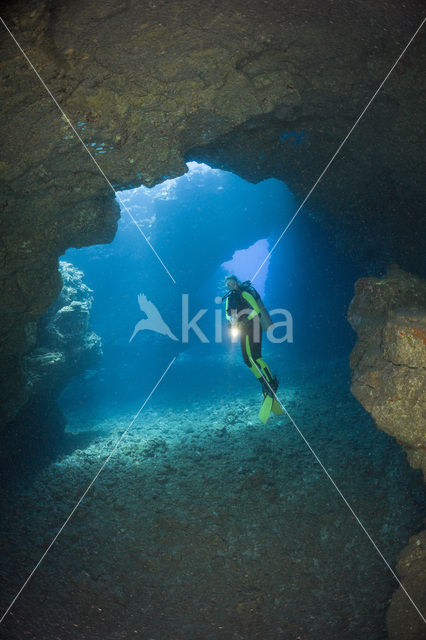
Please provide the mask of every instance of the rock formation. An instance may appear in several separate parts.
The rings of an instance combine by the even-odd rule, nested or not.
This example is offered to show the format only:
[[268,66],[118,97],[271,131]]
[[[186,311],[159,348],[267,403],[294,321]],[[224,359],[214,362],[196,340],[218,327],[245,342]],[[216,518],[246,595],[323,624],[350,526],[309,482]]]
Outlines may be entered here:
[[[355,284],[355,296],[349,308],[348,319],[359,338],[351,354],[352,392],[374,419],[377,427],[396,438],[406,453],[412,468],[421,469],[426,478],[426,281],[402,270],[396,266],[391,266],[384,278],[362,278]],[[396,570],[405,588],[421,611],[426,611],[426,531],[411,537],[408,545],[401,553]],[[400,586],[393,596],[387,619],[390,640],[419,640],[424,637],[424,623]]]
[[362,278],[355,284],[355,295],[348,312],[349,322],[358,335],[358,340],[351,355],[352,381],[352,392],[374,419],[378,428],[393,436],[402,444],[412,468],[420,468],[426,477],[426,281],[403,271],[392,265],[384,278]]
[[[305,196],[421,22],[424,8],[418,1],[377,3],[371,0],[281,2],[253,0],[201,2],[196,0],[131,2],[73,0],[69,2],[12,0],[4,6],[3,19],[66,114],[62,115],[2,23],[0,40],[3,117],[1,123],[0,336],[1,348],[0,395],[3,422],[13,417],[29,397],[22,361],[36,343],[35,325],[61,290],[56,260],[67,248],[112,241],[119,212],[111,186],[120,189],[141,184],[152,185],[185,172],[187,159],[205,159],[255,182],[271,176],[285,180],[298,198]],[[417,169],[421,155],[421,130],[424,118],[419,107],[425,52],[415,40],[311,199],[310,206],[346,251],[354,245],[364,261],[392,259],[414,269],[422,253],[418,220],[422,204],[422,186]],[[70,125],[70,121],[95,157],[98,167],[89,157]]]
[[29,447],[44,454],[43,447],[53,451],[61,437],[65,419],[57,404],[58,396],[70,380],[98,362],[102,356],[101,339],[89,329],[89,319],[92,302],[91,290],[82,282],[83,273],[67,262],[59,262],[60,272],[63,285],[58,299],[40,319],[33,331],[37,341],[34,348],[24,357],[23,368],[26,384],[25,394],[29,398],[24,406],[6,428],[2,457],[16,451],[26,451]]
[[39,321],[37,335],[37,345],[24,359],[24,368],[31,395],[35,395],[41,392],[58,396],[70,379],[97,363],[102,356],[101,339],[89,329],[89,316],[93,300],[90,289],[82,281],[83,273],[67,262],[61,261],[59,265],[63,284],[59,298]]
[[[397,573],[402,581],[405,588],[424,615],[426,602],[425,594],[426,580],[426,529],[421,532],[411,537],[407,546],[400,554],[396,568]],[[424,636],[424,623],[400,587],[393,595],[387,614],[386,622],[390,640],[422,640]]]

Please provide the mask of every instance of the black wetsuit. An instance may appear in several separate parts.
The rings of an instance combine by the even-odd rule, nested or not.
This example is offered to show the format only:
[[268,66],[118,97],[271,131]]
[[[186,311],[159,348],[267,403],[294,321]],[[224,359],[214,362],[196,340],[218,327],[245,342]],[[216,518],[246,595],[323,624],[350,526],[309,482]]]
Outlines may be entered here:
[[230,293],[226,299],[226,315],[228,322],[232,323],[236,322],[240,332],[240,343],[243,360],[255,376],[260,381],[265,380],[270,384],[273,378],[269,368],[263,359],[261,354],[262,336],[262,330],[260,324],[260,308],[255,298],[249,291],[239,288]]

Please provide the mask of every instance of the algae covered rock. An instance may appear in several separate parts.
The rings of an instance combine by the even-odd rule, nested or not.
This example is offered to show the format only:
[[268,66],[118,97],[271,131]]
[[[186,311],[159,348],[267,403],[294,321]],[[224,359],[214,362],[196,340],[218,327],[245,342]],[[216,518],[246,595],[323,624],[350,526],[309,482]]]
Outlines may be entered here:
[[60,262],[60,269],[63,285],[59,298],[40,320],[37,346],[25,359],[25,369],[27,373],[27,382],[33,392],[45,393],[54,391],[58,396],[70,379],[81,373],[86,369],[96,364],[102,356],[101,338],[91,331],[89,327],[90,311],[93,299],[91,290],[82,281],[83,273],[67,262]]
[[363,278],[355,284],[355,296],[349,308],[348,319],[359,337],[351,355],[352,381],[351,391],[374,419],[378,428],[395,437],[402,444],[411,466],[421,469],[426,476],[426,280],[405,272],[393,265],[384,278]]

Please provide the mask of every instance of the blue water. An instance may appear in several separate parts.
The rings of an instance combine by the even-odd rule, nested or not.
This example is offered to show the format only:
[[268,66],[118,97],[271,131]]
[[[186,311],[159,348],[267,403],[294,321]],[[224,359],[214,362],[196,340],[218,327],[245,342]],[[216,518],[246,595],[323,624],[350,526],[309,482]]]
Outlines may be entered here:
[[[123,210],[117,235],[112,244],[68,251],[64,257],[85,273],[84,281],[96,294],[91,316],[91,327],[102,338],[104,356],[98,370],[71,385],[63,395],[62,404],[65,411],[74,404],[76,396],[88,402],[101,405],[112,397],[138,398],[149,389],[173,356],[184,353],[191,358],[192,348],[204,346],[194,357],[193,368],[203,372],[202,381],[197,377],[197,393],[203,395],[205,385],[228,378],[227,371],[210,371],[203,361],[216,356],[219,360],[230,353],[230,345],[226,341],[224,306],[214,300],[225,293],[224,275],[235,272],[241,280],[252,278],[297,208],[290,191],[279,181],[271,179],[258,184],[251,184],[232,174],[190,162],[188,173],[180,178],[169,180],[152,189],[142,188],[124,192],[120,196],[176,282],[171,279],[128,214]],[[256,277],[254,284],[269,309],[285,309],[291,315],[293,332],[290,341],[264,347],[273,362],[297,363],[326,358],[343,357],[349,353],[355,337],[344,316],[353,294],[353,282],[362,274],[338,252],[321,228],[303,211],[280,241]],[[129,344],[135,325],[144,317],[138,306],[138,293],[143,293],[157,308],[179,342],[150,331],[140,331]],[[193,331],[189,331],[189,344],[182,344],[182,294],[188,294],[189,319],[202,309],[208,310],[197,324],[209,342],[203,345]],[[224,343],[215,344],[216,313],[223,318]],[[242,374],[249,386],[254,383],[239,361],[232,375]],[[168,383],[168,393],[174,395],[174,384]]]

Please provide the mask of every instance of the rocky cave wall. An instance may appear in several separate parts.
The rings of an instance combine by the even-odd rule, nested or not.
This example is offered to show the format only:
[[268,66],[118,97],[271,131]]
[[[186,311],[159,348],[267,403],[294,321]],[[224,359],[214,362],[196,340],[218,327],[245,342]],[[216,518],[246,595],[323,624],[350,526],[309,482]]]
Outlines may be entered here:
[[[355,296],[349,308],[348,319],[359,337],[351,355],[352,392],[373,418],[377,427],[397,439],[406,453],[410,465],[416,469],[421,469],[426,479],[426,280],[406,272],[396,266],[391,266],[384,278],[362,278],[355,284]],[[401,552],[396,569],[405,588],[421,611],[426,611],[426,530],[411,537],[407,547]],[[400,586],[393,596],[387,616],[387,623],[390,640],[419,640],[424,637],[424,623]]]
[[23,358],[23,368],[28,399],[24,406],[5,427],[0,452],[0,472],[7,477],[11,470],[31,465],[39,459],[48,459],[51,455],[55,456],[62,447],[63,431],[66,421],[57,403],[60,394],[72,378],[98,363],[102,357],[101,338],[90,329],[89,322],[93,299],[92,290],[82,282],[83,273],[67,262],[61,261],[58,266],[62,285],[58,299],[52,304],[33,329],[35,347]]
[[378,428],[396,438],[403,448],[412,467],[421,469],[426,479],[426,280],[408,273],[392,265],[384,278],[363,278],[355,284],[355,296],[349,308],[348,317],[352,327],[358,333],[358,340],[351,356],[352,382],[352,392],[359,401],[371,414]]
[[[419,24],[423,14],[420,2],[364,2],[237,0],[233,2],[107,0],[101,3],[90,0],[7,2],[2,17],[92,152],[114,189],[153,184],[186,171],[185,159],[205,159],[255,182],[269,176],[285,180],[299,199],[305,195]],[[68,248],[112,241],[119,211],[111,190],[2,24],[0,41],[3,117],[1,121],[0,179],[1,183],[0,276],[1,401],[3,422],[12,418],[30,396],[22,367],[23,358],[35,345],[35,323],[61,291],[56,259]],[[366,263],[390,255],[402,265],[416,269],[420,255],[419,225],[421,190],[418,174],[423,116],[419,106],[424,50],[416,39],[309,203],[345,251],[356,251]]]

